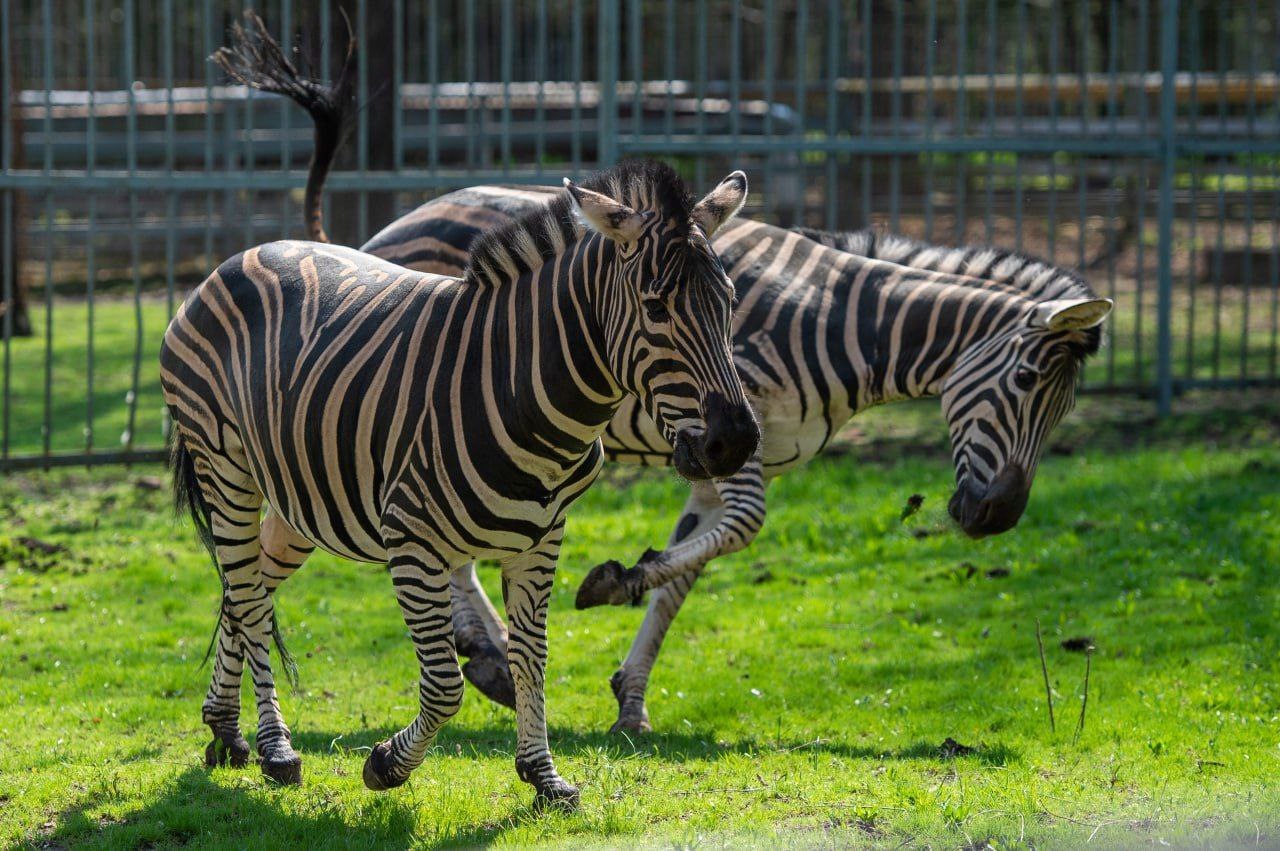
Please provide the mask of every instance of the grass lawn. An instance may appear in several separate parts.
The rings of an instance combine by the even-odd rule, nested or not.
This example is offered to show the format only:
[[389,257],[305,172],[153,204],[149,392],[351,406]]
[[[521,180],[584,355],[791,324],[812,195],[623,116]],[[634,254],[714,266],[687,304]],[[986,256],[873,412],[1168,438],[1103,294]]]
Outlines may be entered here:
[[[199,664],[214,620],[218,583],[186,522],[172,521],[154,469],[15,475],[0,479],[0,843],[92,847],[245,846],[630,845],[840,844],[1020,847],[1066,845],[1276,845],[1280,838],[1280,688],[1280,568],[1280,404],[1266,403],[1232,414],[1211,399],[1197,412],[1158,426],[1116,412],[1111,401],[1069,421],[1040,472],[1027,516],[1009,535],[976,543],[941,530],[951,474],[936,406],[892,408],[857,419],[856,444],[774,484],[767,528],[749,551],[715,564],[678,619],[653,679],[649,708],[657,732],[633,740],[606,734],[616,709],[606,684],[641,617],[637,608],[573,611],[575,585],[593,564],[663,542],[684,490],[667,472],[612,469],[572,513],[552,610],[548,696],[553,748],[565,777],[584,786],[580,813],[536,815],[513,769],[514,719],[473,692],[407,787],[370,794],[359,779],[365,749],[409,721],[416,709],[416,666],[383,570],[319,554],[283,588],[279,610],[303,683],[281,699],[305,765],[302,788],[273,788],[255,768],[206,770],[199,710],[209,672]],[[1078,733],[1086,657],[1061,643],[1084,636],[1094,643],[1084,728]],[[1050,730],[1035,633],[1041,622],[1058,726]],[[907,495],[927,496],[921,515],[899,522]],[[65,547],[60,553],[31,552],[25,537]],[[893,437],[915,423],[926,436],[907,444]],[[949,738],[973,750],[951,758],[939,748]],[[1105,423],[1107,413],[1131,426],[1118,432]],[[496,570],[483,573],[497,599]]]

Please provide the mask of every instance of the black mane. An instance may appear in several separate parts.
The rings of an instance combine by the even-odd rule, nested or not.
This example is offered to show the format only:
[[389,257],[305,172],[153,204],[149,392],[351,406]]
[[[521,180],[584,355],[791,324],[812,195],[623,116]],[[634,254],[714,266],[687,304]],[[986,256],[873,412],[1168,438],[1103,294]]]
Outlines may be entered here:
[[[562,192],[544,208],[532,210],[507,223],[484,232],[475,239],[470,250],[470,260],[464,276],[469,280],[494,281],[505,277],[503,270],[513,267],[518,275],[531,269],[530,259],[516,247],[530,244],[541,262],[555,256],[558,245],[569,244],[580,238],[581,228],[568,193]],[[654,211],[674,227],[677,234],[690,226],[694,200],[683,180],[669,165],[658,161],[643,159],[631,159],[587,177],[578,184],[583,188],[604,194],[639,211]]]

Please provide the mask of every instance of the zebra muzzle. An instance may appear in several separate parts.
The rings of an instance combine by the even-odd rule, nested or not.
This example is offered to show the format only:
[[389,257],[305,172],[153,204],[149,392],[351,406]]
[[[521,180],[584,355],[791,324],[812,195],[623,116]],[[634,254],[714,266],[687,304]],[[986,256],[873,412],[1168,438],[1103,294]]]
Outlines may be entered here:
[[966,476],[958,485],[948,505],[949,513],[968,537],[979,538],[1002,533],[1014,527],[1019,521],[1025,509],[1029,497],[1030,483],[1021,467],[1015,464],[1008,464],[986,487]]

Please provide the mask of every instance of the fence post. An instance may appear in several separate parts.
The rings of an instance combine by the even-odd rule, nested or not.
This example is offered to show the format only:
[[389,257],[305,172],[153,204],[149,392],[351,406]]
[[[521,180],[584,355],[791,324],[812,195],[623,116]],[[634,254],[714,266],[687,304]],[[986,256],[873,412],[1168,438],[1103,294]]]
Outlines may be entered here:
[[597,159],[599,168],[607,168],[617,161],[618,137],[617,85],[619,76],[619,4],[620,0],[601,0],[598,5],[598,79],[597,128]]
[[1161,49],[1160,144],[1161,179],[1158,214],[1158,221],[1157,390],[1157,415],[1164,417],[1170,414],[1173,390],[1172,369],[1172,294],[1173,210],[1176,155],[1175,137],[1176,99],[1175,78],[1177,66],[1178,31],[1178,0],[1163,0],[1160,31]]

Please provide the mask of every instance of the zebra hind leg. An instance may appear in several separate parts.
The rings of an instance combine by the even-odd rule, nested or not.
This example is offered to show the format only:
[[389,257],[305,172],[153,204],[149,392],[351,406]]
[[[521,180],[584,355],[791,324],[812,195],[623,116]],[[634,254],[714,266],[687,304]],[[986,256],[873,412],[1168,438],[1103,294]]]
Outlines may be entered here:
[[200,507],[223,581],[223,601],[218,643],[219,657],[233,660],[231,665],[216,666],[204,714],[215,734],[212,757],[216,763],[221,742],[232,765],[242,762],[241,738],[234,718],[238,714],[239,680],[234,662],[237,648],[242,662],[247,662],[252,674],[259,716],[256,743],[263,773],[280,784],[301,783],[301,759],[291,746],[290,732],[283,719],[276,694],[268,652],[275,628],[274,609],[262,570],[261,523],[262,495],[251,477],[244,454],[229,442],[221,454],[208,453],[207,474],[198,481]]
[[511,709],[515,709],[514,683],[507,660],[507,630],[479,582],[473,562],[452,572],[450,582],[455,638],[458,655],[470,657],[462,667],[463,676],[470,684],[491,700]]
[[450,566],[427,548],[410,541],[388,546],[389,568],[397,600],[414,645],[420,668],[419,691],[419,713],[412,723],[373,748],[363,767],[363,781],[370,790],[379,791],[398,787],[406,781],[413,770],[423,762],[427,750],[439,728],[461,708],[463,682],[455,651],[449,587]]
[[[204,722],[212,728],[214,738],[206,748],[205,759],[208,767],[225,766],[243,769],[249,762],[250,748],[239,728],[240,697],[244,657],[238,638],[232,629],[223,607],[215,647],[213,675],[202,713]],[[269,508],[260,527],[260,566],[266,591],[273,594],[277,587],[301,566],[314,547],[304,538],[296,533]]]

